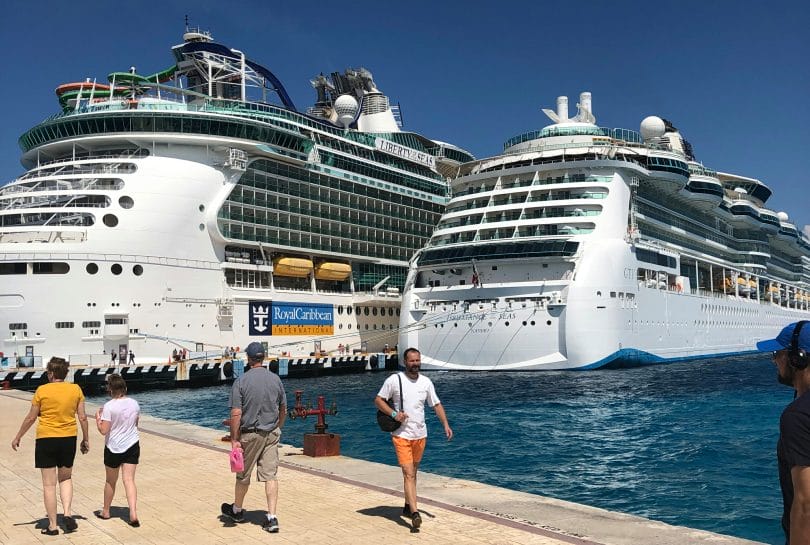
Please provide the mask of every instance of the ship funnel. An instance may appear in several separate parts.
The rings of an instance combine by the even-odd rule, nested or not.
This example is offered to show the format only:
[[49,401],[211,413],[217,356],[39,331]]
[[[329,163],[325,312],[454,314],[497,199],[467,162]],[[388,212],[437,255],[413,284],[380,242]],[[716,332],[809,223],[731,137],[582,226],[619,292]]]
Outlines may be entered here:
[[560,123],[568,122],[568,97],[564,96],[559,96],[557,99],[557,115]]
[[592,98],[590,92],[582,92],[580,95],[580,108],[592,115]]

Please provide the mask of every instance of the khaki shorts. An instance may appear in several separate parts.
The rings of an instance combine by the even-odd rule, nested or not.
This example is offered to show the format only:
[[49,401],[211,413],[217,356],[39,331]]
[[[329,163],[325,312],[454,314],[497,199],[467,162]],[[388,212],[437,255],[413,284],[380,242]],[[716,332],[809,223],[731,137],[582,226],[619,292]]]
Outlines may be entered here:
[[412,440],[392,435],[392,439],[397,457],[399,466],[410,464],[417,464],[421,461],[426,445],[426,438]]
[[269,431],[243,432],[240,442],[242,446],[244,459],[244,470],[236,474],[237,481],[244,484],[250,484],[252,468],[257,465],[257,480],[261,482],[276,480],[277,470],[279,461],[278,448],[281,433],[280,428]]

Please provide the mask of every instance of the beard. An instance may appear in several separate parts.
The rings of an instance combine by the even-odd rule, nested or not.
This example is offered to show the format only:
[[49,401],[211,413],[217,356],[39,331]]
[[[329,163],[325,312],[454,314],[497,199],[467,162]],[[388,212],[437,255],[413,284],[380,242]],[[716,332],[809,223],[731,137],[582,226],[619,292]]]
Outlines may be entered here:
[[777,369],[777,373],[778,381],[781,384],[792,387],[794,386],[795,372],[794,368],[789,365],[786,365],[784,374]]

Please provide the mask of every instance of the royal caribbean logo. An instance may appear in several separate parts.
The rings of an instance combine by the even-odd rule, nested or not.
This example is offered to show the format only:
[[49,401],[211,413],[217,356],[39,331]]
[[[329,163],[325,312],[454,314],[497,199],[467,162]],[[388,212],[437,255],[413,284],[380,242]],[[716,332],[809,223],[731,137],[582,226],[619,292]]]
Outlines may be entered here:
[[334,307],[330,305],[263,301],[250,301],[249,306],[249,335],[254,336],[283,335],[334,335]]
[[271,335],[271,328],[272,326],[270,316],[272,301],[249,301],[249,336],[264,336]]

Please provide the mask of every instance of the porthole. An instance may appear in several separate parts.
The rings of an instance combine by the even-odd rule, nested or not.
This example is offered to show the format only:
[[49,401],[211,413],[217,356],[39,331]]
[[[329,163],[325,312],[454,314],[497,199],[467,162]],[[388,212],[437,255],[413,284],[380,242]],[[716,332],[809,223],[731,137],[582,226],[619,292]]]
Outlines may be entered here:
[[200,223],[198,227],[200,231],[204,231],[205,229],[205,227],[203,223]]
[[353,309],[353,307],[349,305],[349,306],[346,307],[346,311],[347,315],[352,315]]
[[88,263],[86,266],[86,270],[89,274],[93,275],[97,273],[99,269],[98,265],[95,263]]
[[526,321],[523,321],[522,324],[524,327],[528,324],[527,323]]
[[549,326],[553,325],[552,324],[551,320],[549,320],[545,323]]
[[364,315],[367,316],[369,315],[369,307],[364,307],[363,310]]
[[511,323],[507,321],[506,323],[505,321],[505,325],[507,328],[510,324]]
[[124,196],[120,197],[118,202],[119,202],[120,207],[124,209],[129,209],[133,208],[134,204],[134,202],[132,198],[128,196]]
[[368,330],[369,328],[369,324],[365,324],[365,329]]
[[377,316],[378,312],[378,311],[377,307],[373,307],[372,310],[372,312],[373,316]]
[[118,224],[118,219],[115,215],[111,214],[105,214],[103,217],[103,222],[106,226],[111,227],[116,227]]
[[399,316],[400,316],[400,310],[398,307],[396,310],[396,315]]
[[133,274],[136,274],[134,275],[139,276],[143,274],[143,268],[141,265],[137,264],[133,267]]
[[111,267],[111,272],[115,275],[119,275],[121,274],[123,269],[121,265],[119,264],[113,264]]
[[200,212],[204,212],[205,208],[204,204],[200,204],[198,208]]
[[343,314],[343,306],[341,305],[339,305],[337,309],[338,316]]
[[535,321],[531,321],[530,324],[531,326],[535,326]]
[[391,309],[390,306],[388,310],[388,315],[391,316],[393,316],[394,312],[392,307]]

